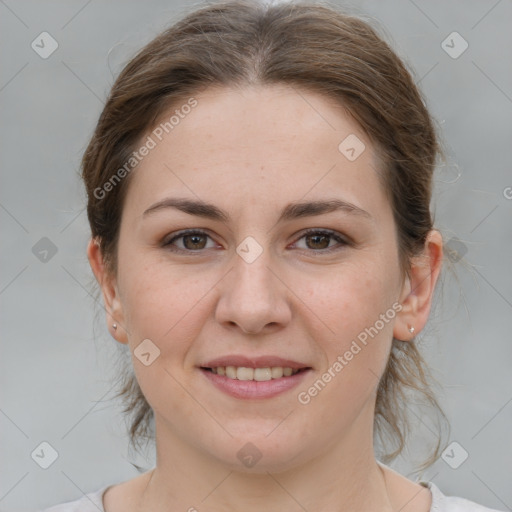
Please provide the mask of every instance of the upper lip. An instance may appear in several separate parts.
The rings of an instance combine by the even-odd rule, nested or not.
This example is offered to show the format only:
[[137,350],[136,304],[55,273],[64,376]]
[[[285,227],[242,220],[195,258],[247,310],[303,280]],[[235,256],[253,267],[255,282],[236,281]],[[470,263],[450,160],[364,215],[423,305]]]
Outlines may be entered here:
[[241,355],[228,355],[213,359],[204,364],[199,365],[202,367],[207,368],[225,367],[228,366],[253,368],[276,367],[288,367],[294,369],[310,368],[310,366],[301,362],[270,355],[266,355],[255,357],[248,357]]

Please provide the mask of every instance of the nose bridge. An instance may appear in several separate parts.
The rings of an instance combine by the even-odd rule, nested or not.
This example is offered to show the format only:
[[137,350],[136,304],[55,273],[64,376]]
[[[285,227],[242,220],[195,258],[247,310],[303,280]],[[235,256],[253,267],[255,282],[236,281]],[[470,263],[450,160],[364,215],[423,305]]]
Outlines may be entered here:
[[262,245],[252,237],[247,237],[244,241],[240,243],[236,249],[237,255],[234,260],[235,270],[234,280],[238,288],[250,288],[242,291],[246,292],[252,290],[253,294],[268,300],[272,292],[272,275],[271,267],[272,265],[269,248]]
[[251,305],[253,312],[259,311],[261,312],[272,307],[272,303],[274,299],[274,289],[275,284],[273,275],[271,269],[272,264],[270,252],[268,246],[263,246],[264,242],[260,243],[254,237],[250,236],[244,239],[236,248],[236,255],[234,259],[234,270],[233,281],[231,284],[231,291],[236,297],[237,302],[242,306],[247,305]]
[[286,297],[283,284],[276,276],[270,250],[263,240],[263,235],[260,236],[261,243],[252,236],[248,236],[237,246],[232,269],[224,282],[217,310],[217,320],[222,323],[236,324],[246,332],[258,332],[269,324],[279,324],[287,321],[289,317],[289,309],[286,303]]

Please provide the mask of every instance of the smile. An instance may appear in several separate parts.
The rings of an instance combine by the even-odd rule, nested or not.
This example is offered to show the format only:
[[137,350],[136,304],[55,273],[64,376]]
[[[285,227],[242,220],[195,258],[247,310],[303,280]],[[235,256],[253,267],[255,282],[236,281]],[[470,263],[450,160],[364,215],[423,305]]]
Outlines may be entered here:
[[280,395],[297,387],[312,370],[309,366],[298,369],[293,369],[289,367],[280,367],[272,366],[259,368],[227,366],[216,366],[212,367],[199,367],[200,372],[214,388],[229,396],[238,399],[268,399]]
[[281,366],[257,368],[228,366],[220,366],[212,368],[204,368],[215,374],[227,377],[228,379],[232,379],[244,381],[259,381],[257,382],[267,381],[284,377],[289,377],[298,373],[301,369],[293,369],[290,367],[281,367]]

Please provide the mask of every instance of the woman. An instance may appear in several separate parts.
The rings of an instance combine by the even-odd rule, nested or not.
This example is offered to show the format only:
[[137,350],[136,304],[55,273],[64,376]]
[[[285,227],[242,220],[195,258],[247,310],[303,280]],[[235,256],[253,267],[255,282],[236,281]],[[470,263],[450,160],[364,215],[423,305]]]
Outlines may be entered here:
[[153,40],[130,61],[116,81],[82,161],[92,236],[86,253],[102,292],[110,334],[131,351],[133,370],[122,393],[135,416],[131,430],[132,442],[145,436],[154,419],[157,464],[154,469],[128,481],[100,489],[74,502],[52,507],[49,511],[157,512],[166,510],[253,511],[490,511],[463,498],[446,497],[433,482],[412,482],[375,458],[374,436],[388,432],[396,437],[395,457],[404,447],[405,391],[415,390],[438,406],[427,384],[426,369],[413,341],[427,321],[442,262],[442,236],[433,226],[430,210],[431,184],[439,148],[432,120],[412,79],[402,62],[370,26],[325,4],[285,3],[269,6],[249,0],[210,4],[194,11]]

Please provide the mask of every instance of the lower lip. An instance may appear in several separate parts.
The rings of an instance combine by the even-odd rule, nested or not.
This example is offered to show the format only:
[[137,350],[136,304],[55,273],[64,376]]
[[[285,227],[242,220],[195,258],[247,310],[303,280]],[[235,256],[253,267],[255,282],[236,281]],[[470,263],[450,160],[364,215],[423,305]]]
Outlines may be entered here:
[[210,382],[222,391],[231,396],[242,399],[257,399],[270,398],[290,390],[298,385],[310,371],[309,369],[301,371],[291,376],[265,381],[256,381],[252,380],[246,381],[234,379],[219,375],[207,370],[199,369]]

